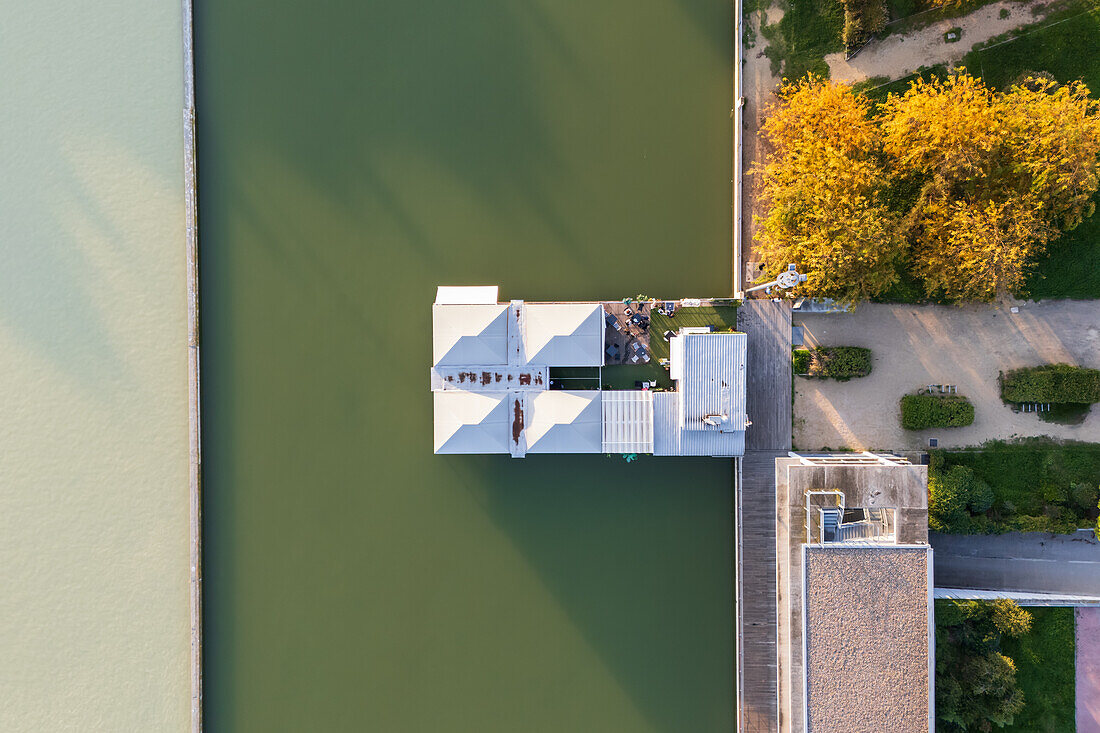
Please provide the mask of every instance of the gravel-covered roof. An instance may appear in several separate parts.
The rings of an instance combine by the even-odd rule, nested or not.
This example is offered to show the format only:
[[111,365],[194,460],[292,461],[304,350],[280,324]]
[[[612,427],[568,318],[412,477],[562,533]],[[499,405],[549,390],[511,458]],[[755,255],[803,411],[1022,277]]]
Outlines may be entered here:
[[851,547],[806,547],[805,562],[807,730],[812,732],[929,731],[930,660],[928,548],[876,546]]

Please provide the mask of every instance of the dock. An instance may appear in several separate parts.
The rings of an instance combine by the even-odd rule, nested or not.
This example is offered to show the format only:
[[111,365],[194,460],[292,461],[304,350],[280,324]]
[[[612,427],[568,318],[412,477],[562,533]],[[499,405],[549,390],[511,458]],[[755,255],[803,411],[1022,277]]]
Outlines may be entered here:
[[777,679],[778,669],[776,575],[776,513],[775,458],[786,456],[791,447],[791,311],[788,303],[754,299],[744,301],[738,313],[738,327],[748,335],[747,378],[747,412],[752,423],[746,431],[746,454],[735,462],[736,497],[736,525],[737,711],[738,731],[745,733],[772,733],[779,728]]

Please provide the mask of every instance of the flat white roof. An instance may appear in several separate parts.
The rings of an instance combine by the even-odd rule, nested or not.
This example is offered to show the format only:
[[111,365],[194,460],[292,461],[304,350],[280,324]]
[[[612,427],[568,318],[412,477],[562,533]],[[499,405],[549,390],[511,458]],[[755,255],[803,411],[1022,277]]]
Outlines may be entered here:
[[446,304],[450,305],[461,304],[498,304],[498,286],[438,286],[435,303],[441,305]]
[[527,413],[525,417],[526,453],[598,453],[602,451],[602,425],[601,392],[593,390],[583,391],[555,390],[529,394],[527,398]]
[[524,341],[525,363],[552,366],[602,366],[604,362],[604,313],[600,303],[524,303]]
[[447,305],[435,304],[433,308],[433,366],[483,366],[508,364],[508,306],[503,304]]
[[508,435],[509,421],[508,407],[511,403],[508,392],[488,392],[445,391],[433,393],[434,403],[434,452],[441,454],[476,454],[509,453]]

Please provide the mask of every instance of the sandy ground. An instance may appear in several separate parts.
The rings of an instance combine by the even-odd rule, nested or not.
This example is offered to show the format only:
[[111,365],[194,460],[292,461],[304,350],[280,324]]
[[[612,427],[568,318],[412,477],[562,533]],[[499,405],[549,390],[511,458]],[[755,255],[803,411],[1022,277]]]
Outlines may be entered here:
[[[746,102],[744,113],[743,150],[743,166],[746,173],[764,159],[757,131],[764,120],[764,111],[779,83],[779,79],[772,74],[770,63],[764,52],[767,47],[767,41],[760,32],[762,12],[751,13],[749,21],[756,38],[753,48],[745,48],[742,69],[742,89]],[[745,175],[743,180],[742,199],[743,207],[742,236],[744,276],[745,283],[755,282],[761,273],[754,266],[758,258],[754,255],[753,238],[756,229],[753,223],[754,216],[762,213],[757,202],[755,176]],[[777,8],[768,8],[766,12],[766,23],[775,24],[782,18],[783,12]]]
[[[1000,371],[1056,361],[1100,368],[1100,301],[1049,301],[1041,303],[1020,303],[1020,312],[1012,315],[1008,305],[922,306],[863,304],[850,314],[793,316],[795,325],[804,325],[807,345],[870,347],[874,352],[874,369],[868,377],[842,382],[795,377],[793,440],[798,449],[847,448],[860,449],[913,449],[926,446],[928,437],[938,437],[941,448],[977,445],[991,439],[1044,435],[1100,443],[1100,408],[1094,408],[1082,424],[1071,426],[1043,422],[1033,413],[1015,413],[1000,401],[997,378]],[[975,404],[975,424],[966,427],[913,432],[900,428],[899,397],[927,384],[952,384]]]
[[[984,6],[965,16],[939,21],[905,35],[893,34],[880,41],[873,42],[850,61],[845,61],[843,52],[827,55],[825,59],[829,66],[832,79],[836,81],[855,82],[882,75],[896,80],[912,73],[922,66],[930,66],[940,63],[955,64],[976,45],[1021,26],[1035,23],[1041,20],[1045,12],[1044,4],[1003,1]],[[962,28],[961,41],[947,44],[943,37],[945,32],[954,27]],[[1000,18],[1001,9],[1009,10],[1008,18]]]
[[1076,608],[1076,713],[1077,733],[1100,733],[1100,608]]

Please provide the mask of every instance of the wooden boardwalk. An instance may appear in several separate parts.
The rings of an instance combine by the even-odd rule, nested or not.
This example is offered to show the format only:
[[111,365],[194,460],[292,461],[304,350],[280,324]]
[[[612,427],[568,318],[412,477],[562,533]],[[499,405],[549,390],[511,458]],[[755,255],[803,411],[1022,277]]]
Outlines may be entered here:
[[736,463],[737,621],[738,729],[747,733],[778,731],[777,650],[775,458],[785,456],[791,447],[791,312],[788,304],[762,300],[747,300],[738,311],[738,327],[748,335],[747,412],[752,423],[746,434],[746,455]]
[[746,450],[787,451],[791,446],[792,417],[791,410],[792,367],[791,362],[791,309],[788,303],[757,299],[744,300],[738,311],[738,329],[747,334],[747,414],[752,423],[746,432]]

